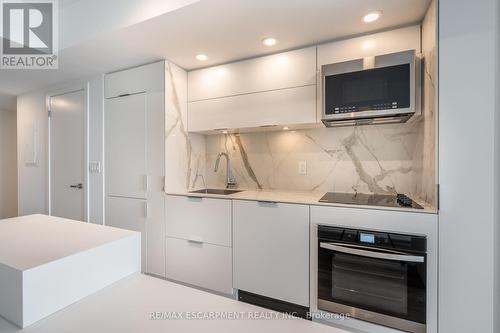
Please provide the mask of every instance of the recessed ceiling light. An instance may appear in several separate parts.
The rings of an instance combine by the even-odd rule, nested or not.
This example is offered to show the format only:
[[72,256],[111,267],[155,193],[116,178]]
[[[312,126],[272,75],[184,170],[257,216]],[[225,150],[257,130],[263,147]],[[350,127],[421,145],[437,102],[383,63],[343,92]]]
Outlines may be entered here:
[[285,130],[289,130],[289,127],[288,126],[284,126],[283,129],[283,130],[287,131]]
[[273,46],[277,44],[277,39],[270,37],[263,39],[262,43],[266,46]]
[[204,54],[198,54],[195,56],[198,61],[204,61],[208,60],[208,56]]
[[375,21],[379,19],[381,15],[381,12],[379,11],[374,11],[376,12],[371,12],[367,14],[363,17],[363,22],[368,23],[370,23]]

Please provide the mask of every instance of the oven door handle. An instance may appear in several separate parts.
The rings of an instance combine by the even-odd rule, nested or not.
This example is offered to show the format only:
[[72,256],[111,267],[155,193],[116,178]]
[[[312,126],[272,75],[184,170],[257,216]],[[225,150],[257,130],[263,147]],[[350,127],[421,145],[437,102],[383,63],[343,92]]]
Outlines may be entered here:
[[425,261],[425,257],[421,256],[405,255],[399,254],[378,252],[359,249],[344,246],[333,243],[329,243],[321,242],[320,247],[324,249],[335,251],[343,253],[373,258],[387,260],[407,262],[418,263],[422,263]]

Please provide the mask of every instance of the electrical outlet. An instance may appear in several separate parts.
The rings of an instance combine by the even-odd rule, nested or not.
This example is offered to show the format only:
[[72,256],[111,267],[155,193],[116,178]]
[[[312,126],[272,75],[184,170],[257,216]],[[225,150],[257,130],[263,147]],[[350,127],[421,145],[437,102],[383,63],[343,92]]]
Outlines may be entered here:
[[298,174],[301,175],[306,175],[307,173],[307,162],[305,161],[299,161],[298,168]]

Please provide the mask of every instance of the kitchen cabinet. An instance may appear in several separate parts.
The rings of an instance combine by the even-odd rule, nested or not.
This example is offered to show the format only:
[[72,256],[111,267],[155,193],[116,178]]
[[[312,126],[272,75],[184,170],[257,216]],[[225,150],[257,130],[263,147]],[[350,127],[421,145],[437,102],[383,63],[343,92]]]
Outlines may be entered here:
[[141,233],[141,271],[147,271],[147,246],[146,229],[148,204],[147,200],[115,197],[108,196],[105,203],[106,207],[105,217],[107,226],[108,226],[135,231]]
[[316,106],[316,86],[307,86],[259,93],[200,101],[189,103],[188,122],[190,131],[195,132],[203,132],[213,130],[229,128],[252,128],[279,125],[290,125],[314,123],[316,120],[315,110]]
[[223,293],[232,294],[232,236],[231,216],[232,204],[231,200],[168,195],[166,201],[166,277],[170,279]]
[[167,237],[166,243],[167,263],[167,278],[189,284],[227,294],[232,294],[232,249],[228,247],[220,246],[207,243],[182,239]]
[[250,128],[262,126],[303,124],[316,123],[316,84],[317,80],[316,57],[316,46],[302,49],[223,65],[189,72],[188,77],[188,131],[193,132],[204,132],[227,128]]
[[106,191],[108,195],[129,197],[145,199],[147,190],[146,149],[146,113],[147,109],[146,102],[146,93],[141,93],[128,96],[106,100],[105,114],[106,158]]
[[316,84],[316,46],[303,49],[236,62],[189,72],[188,77],[188,102],[204,100],[246,94],[297,87]]
[[164,85],[164,78],[163,74],[164,70],[164,61],[158,62],[125,70],[119,71],[105,75],[105,98],[107,99],[130,94],[135,94],[145,92],[156,91],[160,87]]
[[233,200],[233,278],[234,287],[241,290],[304,306],[309,306],[309,206],[304,205],[277,203]]
[[105,144],[105,198],[106,224],[121,228],[141,231],[143,235],[143,272],[165,277],[165,253],[164,194],[163,190],[165,170],[164,165],[164,148],[165,62],[159,62],[128,70],[106,75],[105,80],[104,140]]
[[194,240],[224,246],[231,247],[231,200],[192,197],[178,196],[167,196],[166,201],[166,206],[168,219],[166,231],[168,236],[189,240]]
[[410,50],[416,50],[418,54],[420,51],[420,25],[413,26],[352,38],[319,45],[317,51],[318,60],[317,65],[319,70],[324,65],[380,55]]

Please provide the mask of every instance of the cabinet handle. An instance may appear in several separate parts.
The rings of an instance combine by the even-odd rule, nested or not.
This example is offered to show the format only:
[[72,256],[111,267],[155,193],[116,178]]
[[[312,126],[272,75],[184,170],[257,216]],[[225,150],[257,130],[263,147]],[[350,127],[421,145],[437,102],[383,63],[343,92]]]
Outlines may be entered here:
[[150,203],[146,202],[144,204],[144,215],[146,219],[149,219],[150,216],[149,211],[149,204]]
[[203,240],[200,239],[202,238],[196,237],[193,236],[188,239],[188,243],[194,244],[198,244],[199,245],[204,243]]
[[145,192],[148,192],[149,190],[149,179],[148,175],[144,175],[144,186]]
[[278,204],[278,202],[270,201],[257,201],[259,205],[263,205],[274,206]]

